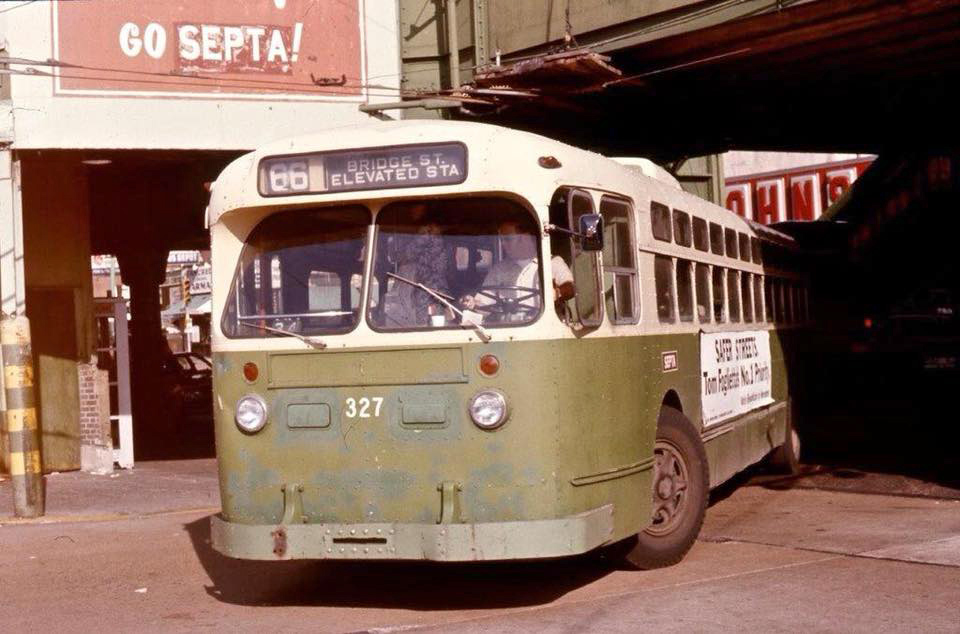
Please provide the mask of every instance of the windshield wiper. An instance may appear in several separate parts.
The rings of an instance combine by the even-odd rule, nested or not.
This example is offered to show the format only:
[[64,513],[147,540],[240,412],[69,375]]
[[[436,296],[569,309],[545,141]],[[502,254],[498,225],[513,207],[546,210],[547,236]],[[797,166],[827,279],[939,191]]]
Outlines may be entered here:
[[299,334],[295,332],[283,329],[245,321],[241,319],[238,323],[246,326],[255,328],[269,332],[294,337],[302,341],[311,347],[317,349],[325,349],[327,344],[319,340]]
[[423,284],[406,278],[391,272],[386,272],[388,276],[411,285],[424,291],[439,301],[445,306],[461,317],[462,323],[471,327],[476,331],[479,338],[485,343],[490,341],[491,337],[484,327],[470,318],[466,316],[464,312],[453,304],[450,300],[453,298],[428,287]]

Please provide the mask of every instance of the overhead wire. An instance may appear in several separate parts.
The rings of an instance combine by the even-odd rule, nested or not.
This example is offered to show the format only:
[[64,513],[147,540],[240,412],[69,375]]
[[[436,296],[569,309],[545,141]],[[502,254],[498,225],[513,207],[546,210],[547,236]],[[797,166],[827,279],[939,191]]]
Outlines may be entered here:
[[[98,66],[92,66],[55,60],[33,60],[26,58],[0,58],[0,63],[31,66],[41,66],[89,71],[138,75],[150,77],[199,80],[207,82],[220,82],[224,81],[221,77],[213,75],[190,74],[182,73],[147,71]],[[226,80],[235,84],[246,83],[256,86],[265,86],[274,85],[287,87],[291,86],[308,87],[330,87],[323,84],[287,81],[234,77]],[[398,91],[403,90],[387,85],[361,82],[345,85],[344,88],[355,88]],[[143,83],[173,83],[171,82],[161,82],[144,79]]]
[[[728,0],[703,9],[633,32],[596,41],[580,47],[587,50],[640,35],[646,35],[678,26],[751,0]],[[103,67],[92,67],[65,62],[47,61],[49,62],[32,61],[26,62],[34,65],[71,66],[87,70],[176,77],[172,74]],[[394,78],[419,73],[437,72],[432,68],[412,69],[398,73],[386,73],[367,76],[366,80]],[[779,0],[753,10],[751,15],[797,3],[804,0]],[[378,84],[355,84],[361,87],[403,92],[404,89]],[[536,53],[512,57],[503,61],[514,62],[539,57],[547,53]],[[241,78],[235,78],[230,81],[257,84],[268,84],[272,81]],[[39,0],[25,0],[23,4],[0,10],[1,13],[14,10],[38,1]],[[385,29],[393,28],[365,13],[366,19]],[[467,67],[467,70],[475,70],[489,64],[476,64]],[[344,0],[335,0],[341,5],[350,8]],[[358,76],[346,76],[351,80],[360,81]],[[565,20],[569,23],[569,3]],[[203,76],[182,75],[186,77],[207,78]],[[302,85],[309,86],[310,84],[291,84],[284,82],[288,85]],[[4,58],[3,63],[14,63]],[[302,17],[315,5],[311,5]],[[217,81],[214,77],[209,78],[213,81]]]
[[39,0],[24,0],[21,4],[14,6],[5,8],[0,10],[0,14],[10,12],[24,7],[34,3]]
[[[599,47],[641,35],[648,35],[679,26],[747,2],[752,0],[727,0],[693,12],[688,13],[667,21],[657,23],[646,28],[588,43],[577,47],[587,51],[592,51]],[[778,3],[772,0],[769,4],[759,7],[746,15],[754,15],[801,2],[806,0],[782,0]],[[382,79],[420,73],[437,72],[434,68],[409,69],[401,73],[371,75],[367,79]],[[541,52],[519,55],[504,56],[501,62],[512,63],[549,55],[550,52]],[[475,70],[490,65],[485,63],[465,67],[469,70]]]
[[[334,86],[304,82],[232,77],[226,80],[214,75],[168,73],[76,64],[60,60],[32,60],[24,58],[2,58],[0,63],[30,66],[25,70],[10,69],[0,72],[4,74],[39,77],[44,76],[78,80],[105,81],[132,84],[151,84],[161,86],[183,86],[241,90],[258,89],[280,93],[285,91],[297,93],[336,96],[351,96],[350,90],[359,90],[368,96],[383,97],[406,97],[417,98],[449,95],[457,90],[449,89],[435,91],[413,90],[370,82],[370,80],[389,78],[424,72],[436,72],[435,68],[411,69],[404,72],[368,76],[364,82],[361,78],[342,76],[352,81],[341,86]],[[749,0],[728,0],[711,6],[644,29],[594,42],[580,47],[587,50],[625,39],[668,29],[743,3]],[[523,56],[513,57],[505,61],[514,62],[542,56],[548,52]],[[0,10],[2,14],[26,6],[39,0],[26,0],[22,4]],[[61,69],[73,69],[107,74],[64,74]],[[781,3],[773,2],[750,13],[754,14],[776,7]],[[52,67],[58,71],[53,73],[37,70],[34,66]],[[136,75],[144,78],[140,79],[113,76],[108,74]],[[383,28],[389,28],[385,24],[369,16],[365,17]],[[470,65],[469,70],[475,70],[487,64]],[[569,30],[569,4],[566,17]],[[335,0],[341,5],[348,6],[343,0]],[[791,4],[802,0],[792,0]]]
[[[162,82],[154,80],[146,79],[96,75],[52,73],[31,68],[25,70],[9,69],[0,69],[0,74],[23,76],[52,78],[59,77],[65,79],[112,82],[128,84],[148,84],[162,86],[189,86],[211,88],[230,88],[240,90],[250,90],[250,85],[235,84],[228,81],[220,80],[214,85],[207,81],[185,81],[188,77],[177,77],[178,81],[174,82]],[[314,94],[347,97],[352,96],[349,92],[308,84],[296,84],[301,87],[291,94]],[[280,93],[286,92],[290,93],[289,86],[277,85],[279,86],[259,86],[262,90]],[[368,96],[389,97],[398,97],[397,92],[377,92],[368,90],[363,93]],[[411,93],[399,96],[423,97],[428,95],[421,93]]]
[[[590,43],[587,47],[597,47],[636,37],[640,35],[647,35],[679,26],[701,18],[706,17],[732,7],[752,1],[753,0],[728,0],[694,12],[679,16],[671,20],[660,22],[645,29],[638,30]],[[810,0],[773,0],[769,3],[757,8],[744,15],[752,16],[771,11],[777,11],[788,6]]]

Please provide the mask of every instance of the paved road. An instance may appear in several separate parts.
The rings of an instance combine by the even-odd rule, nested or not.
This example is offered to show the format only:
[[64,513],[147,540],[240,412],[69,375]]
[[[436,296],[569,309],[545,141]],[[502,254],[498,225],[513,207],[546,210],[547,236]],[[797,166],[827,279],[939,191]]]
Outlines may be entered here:
[[192,511],[99,522],[70,522],[0,526],[0,621],[4,630],[90,631],[95,629],[185,631],[203,629],[311,631],[315,632],[394,631],[420,626],[427,631],[478,632],[634,632],[649,628],[661,631],[763,630],[768,631],[958,632],[960,624],[960,501],[742,486],[711,506],[701,540],[681,564],[658,572],[633,572],[583,560],[516,565],[336,564],[317,562],[247,563],[226,559],[211,551],[206,513]]

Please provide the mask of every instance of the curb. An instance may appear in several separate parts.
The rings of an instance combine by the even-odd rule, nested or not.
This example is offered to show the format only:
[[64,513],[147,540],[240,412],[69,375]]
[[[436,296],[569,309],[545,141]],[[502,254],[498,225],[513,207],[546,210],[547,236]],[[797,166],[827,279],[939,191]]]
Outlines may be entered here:
[[220,512],[220,507],[200,507],[202,508],[180,509],[140,513],[110,513],[83,515],[59,515],[44,516],[37,518],[0,518],[0,528],[7,526],[39,525],[94,522],[102,522],[145,519],[162,516],[187,514],[206,513],[211,514]]

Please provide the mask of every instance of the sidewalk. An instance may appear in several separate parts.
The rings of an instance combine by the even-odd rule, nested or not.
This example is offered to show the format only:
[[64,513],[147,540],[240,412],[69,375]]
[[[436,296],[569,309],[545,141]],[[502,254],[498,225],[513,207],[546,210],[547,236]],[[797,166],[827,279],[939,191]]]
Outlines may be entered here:
[[46,514],[41,518],[25,520],[14,517],[12,485],[8,476],[0,476],[0,524],[44,523],[74,521],[95,521],[143,516],[176,511],[199,510],[219,511],[220,503],[215,458],[190,460],[138,462],[132,470],[117,469],[111,475],[95,475],[79,472],[54,473],[45,476],[46,494]]

